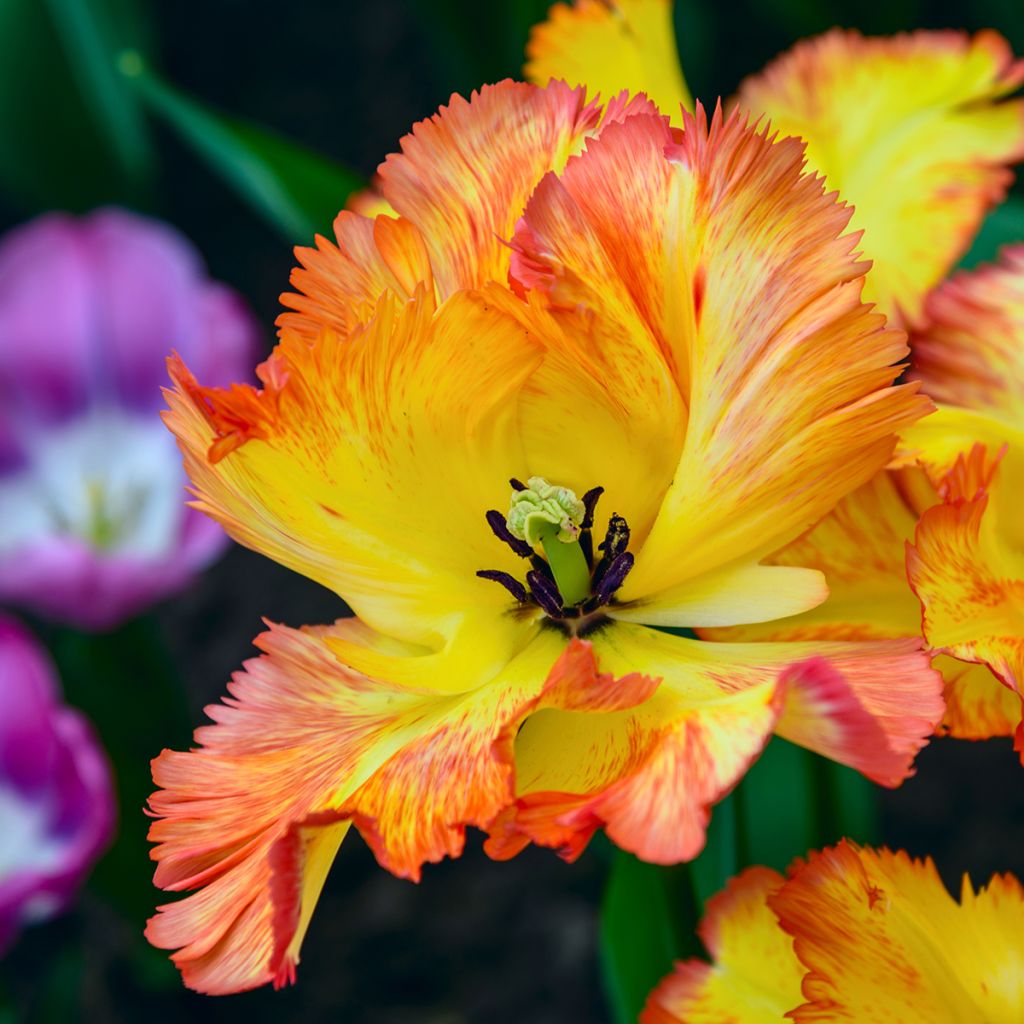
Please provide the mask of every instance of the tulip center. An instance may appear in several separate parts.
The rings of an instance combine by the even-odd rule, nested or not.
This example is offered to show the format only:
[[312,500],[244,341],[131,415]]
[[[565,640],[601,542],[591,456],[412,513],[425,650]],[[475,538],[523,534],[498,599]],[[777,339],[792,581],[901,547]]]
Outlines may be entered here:
[[579,498],[571,489],[553,484],[541,477],[530,477],[526,484],[513,480],[508,515],[492,510],[485,515],[495,535],[531,564],[523,582],[501,570],[480,570],[477,575],[503,585],[522,606],[537,605],[551,619],[562,622],[576,634],[588,622],[604,621],[599,609],[613,601],[614,595],[633,566],[634,557],[628,550],[629,528],[622,516],[611,515],[604,539],[595,551],[591,534],[596,506],[604,488],[595,487]]

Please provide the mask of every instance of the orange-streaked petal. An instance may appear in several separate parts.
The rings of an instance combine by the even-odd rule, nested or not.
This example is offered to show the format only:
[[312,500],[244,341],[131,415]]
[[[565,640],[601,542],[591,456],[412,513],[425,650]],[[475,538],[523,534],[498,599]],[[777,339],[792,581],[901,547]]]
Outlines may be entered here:
[[931,396],[941,403],[989,413],[1024,428],[1024,244],[1003,249],[998,263],[958,273],[932,292],[925,306],[925,326],[913,335],[913,372]]
[[226,702],[206,709],[215,724],[197,730],[195,749],[185,753],[166,751],[154,762],[154,779],[161,788],[150,800],[157,885],[170,891],[199,890],[161,909],[148,925],[147,936],[158,947],[178,950],[173,957],[190,988],[219,994],[292,979],[301,941],[327,871],[350,819],[357,825],[383,865],[396,874],[417,879],[422,863],[461,853],[466,825],[486,826],[513,797],[513,769],[500,736],[530,709],[565,644],[553,631],[542,635],[490,683],[477,691],[448,697],[374,681],[342,665],[326,641],[342,636],[356,643],[387,643],[353,620],[341,620],[332,627],[298,631],[276,626],[257,641],[264,653],[235,675]]
[[862,640],[920,636],[920,606],[906,578],[905,544],[913,535],[919,513],[938,499],[921,470],[910,468],[880,473],[845,498],[811,530],[766,560],[782,567],[803,567],[820,572],[828,588],[828,599],[805,613],[774,621],[765,620],[736,629],[703,629],[701,635],[713,639],[797,641],[819,639]]
[[561,176],[549,175],[538,188],[515,235],[512,275],[522,286],[544,292],[557,308],[592,310],[595,318],[618,325],[605,354],[642,380],[657,352],[672,372],[688,416],[684,447],[660,512],[620,596],[624,601],[644,599],[737,560],[767,552],[802,532],[889,460],[896,431],[923,413],[928,402],[904,387],[892,388],[906,340],[859,300],[864,267],[852,254],[857,239],[843,233],[850,214],[813,177],[802,175],[803,149],[794,139],[778,143],[748,127],[741,117],[715,118],[709,128],[700,109],[676,137],[660,119],[638,116],[607,128]]
[[[964,661],[985,664],[1019,696],[1024,686],[1024,556],[1004,543],[993,516],[988,513],[988,488],[998,474],[995,464],[986,460],[985,449],[977,445],[968,457],[961,457],[942,487],[946,501],[925,512],[918,525],[914,544],[908,548],[908,570],[911,584],[922,603],[924,633],[930,644]],[[1019,746],[1024,745],[1024,732],[1019,732]]]
[[570,860],[581,852],[596,829],[603,826],[615,843],[649,861],[668,864],[694,857],[702,848],[711,806],[732,790],[773,731],[859,770],[885,785],[895,785],[909,774],[911,761],[942,717],[941,682],[915,640],[861,644],[719,644],[689,640],[626,623],[613,623],[590,637],[602,670],[619,677],[638,672],[663,679],[657,693],[635,708],[582,715],[563,705],[542,702],[516,735],[517,806],[503,817],[488,846],[493,855],[512,855],[528,840],[557,848]]
[[439,652],[454,635],[476,632],[475,642],[464,646],[468,668],[450,674],[444,686],[476,685],[507,662],[527,621],[503,615],[510,602],[502,588],[474,576],[479,568],[520,572],[520,560],[494,537],[483,516],[488,509],[508,506],[508,478],[522,473],[525,461],[518,435],[516,393],[542,357],[538,346],[518,323],[478,296],[460,292],[434,312],[432,298],[421,290],[417,299],[402,306],[385,298],[373,320],[342,345],[327,335],[314,344],[286,335],[262,371],[264,390],[236,386],[230,391],[200,387],[179,364],[166,421],[179,438],[200,508],[224,524],[231,536],[334,590],[374,629]]
[[584,86],[607,98],[623,91],[646,94],[664,113],[676,116],[681,105],[691,108],[692,104],[682,73],[674,33],[672,0],[576,0],[572,3],[556,3],[549,10],[547,20],[534,26],[527,46],[524,76],[541,86],[553,78]]
[[282,303],[291,310],[278,317],[278,326],[313,340],[324,326],[343,336],[370,316],[383,292],[408,299],[419,284],[435,289],[439,298],[507,279],[509,262],[507,242],[530,194],[546,171],[559,169],[602,124],[614,123],[636,114],[657,112],[644,97],[610,96],[605,106],[586,101],[584,90],[552,82],[546,89],[506,80],[473,93],[468,101],[457,95],[434,116],[417,124],[401,142],[401,152],[388,157],[374,181],[376,198],[369,196],[340,213],[334,224],[336,242],[317,235],[315,247],[295,249],[300,266],[293,271],[290,282],[297,291],[282,295]]
[[803,982],[805,1003],[788,1015],[799,1024],[840,1020],[910,1024],[958,1024],[969,1021],[1015,1024],[1024,1012],[1024,890],[1012,876],[996,876],[976,894],[965,876],[960,905],[949,895],[931,861],[913,861],[904,852],[872,851],[844,843],[811,857],[806,865],[798,866],[784,886],[767,898],[783,929],[793,937],[796,954],[809,972]]
[[1024,715],[1021,695],[1009,687],[1000,684],[987,665],[966,663],[947,656],[939,656],[934,663],[946,679],[945,698],[947,709],[941,728],[944,733],[957,739],[982,740],[999,736],[1013,736]]
[[794,954],[792,939],[782,931],[766,900],[784,884],[783,876],[765,867],[752,867],[729,881],[726,888],[708,901],[698,933],[714,963],[697,960],[676,963],[672,972],[653,990],[639,1019],[642,1024],[776,1024],[801,1001],[801,981],[805,972]]
[[888,314],[918,321],[924,298],[966,251],[986,212],[1002,199],[1013,177],[1006,166],[1024,158],[1024,101],[1004,99],[1024,81],[1024,63],[1015,60],[1006,41],[996,33],[918,32],[885,38],[865,38],[855,31],[836,30],[800,43],[741,86],[736,103],[753,117],[765,116],[779,133],[807,140],[809,161],[856,211],[851,226],[864,231],[863,251],[874,263],[864,294]]

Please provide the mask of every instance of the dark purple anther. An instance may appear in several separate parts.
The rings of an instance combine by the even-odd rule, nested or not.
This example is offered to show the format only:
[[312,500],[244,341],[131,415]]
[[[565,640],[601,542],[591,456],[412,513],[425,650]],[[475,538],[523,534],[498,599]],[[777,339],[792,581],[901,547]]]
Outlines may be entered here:
[[516,478],[510,478],[509,482],[511,487],[518,492],[524,491],[528,489],[526,485]]
[[536,570],[531,570],[526,577],[533,597],[537,603],[546,614],[553,618],[561,618],[564,608],[564,603],[556,584],[545,575]]
[[598,501],[605,489],[599,486],[588,490],[583,496],[582,501],[585,508],[585,514],[580,526],[580,530],[588,530],[592,528],[594,520],[594,512]]
[[599,605],[604,605],[608,603],[613,595],[619,588],[634,565],[634,555],[629,552],[623,552],[613,559],[594,590]]
[[628,549],[630,534],[630,530],[626,521],[623,517],[617,514],[613,514],[610,519],[604,541],[599,545],[599,549],[603,551],[605,559],[611,561]]
[[489,510],[486,514],[486,519],[496,537],[507,544],[519,557],[530,558],[534,553],[533,549],[528,543],[513,536],[508,528],[505,516],[497,510]]
[[528,600],[529,595],[524,585],[508,573],[497,570],[480,570],[475,573],[479,577],[496,582],[503,586],[518,601],[524,603]]

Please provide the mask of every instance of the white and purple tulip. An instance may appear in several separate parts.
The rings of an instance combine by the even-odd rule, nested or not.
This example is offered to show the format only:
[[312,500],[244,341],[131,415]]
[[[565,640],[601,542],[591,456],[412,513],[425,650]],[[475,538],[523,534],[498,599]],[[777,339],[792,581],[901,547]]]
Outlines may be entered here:
[[91,631],[109,629],[182,587],[222,551],[227,538],[216,524],[185,507],[185,478],[174,442],[160,420],[166,357],[175,349],[217,383],[247,379],[256,354],[257,334],[252,316],[234,291],[207,278],[200,257],[188,241],[170,226],[114,208],[80,218],[50,213],[11,232],[0,242],[0,603],[14,604]]

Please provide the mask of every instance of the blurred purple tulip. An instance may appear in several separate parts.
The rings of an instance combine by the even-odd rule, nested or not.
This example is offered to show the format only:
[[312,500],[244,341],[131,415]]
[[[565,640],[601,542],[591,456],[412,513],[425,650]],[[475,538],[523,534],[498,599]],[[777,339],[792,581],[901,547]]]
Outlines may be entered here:
[[77,711],[61,705],[53,667],[41,647],[15,621],[0,615],[0,955],[22,926],[54,916],[71,902],[79,885],[113,834],[114,801],[109,771],[102,751],[87,722]]
[[108,629],[181,587],[220,553],[227,539],[217,525],[185,507],[185,480],[178,451],[160,420],[166,356],[176,349],[203,379],[225,384],[247,378],[256,357],[257,335],[253,319],[236,293],[206,277],[199,255],[186,239],[169,226],[115,208],[80,218],[50,213],[11,232],[0,243],[0,602],[13,603],[86,629]]

